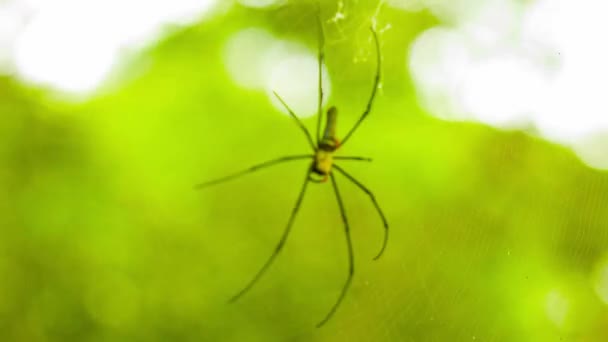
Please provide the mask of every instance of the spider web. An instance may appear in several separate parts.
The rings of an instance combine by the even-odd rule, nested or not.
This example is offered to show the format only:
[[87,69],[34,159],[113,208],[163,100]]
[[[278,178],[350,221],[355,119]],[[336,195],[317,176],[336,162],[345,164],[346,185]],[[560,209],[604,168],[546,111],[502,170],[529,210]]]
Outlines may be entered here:
[[382,42],[382,35],[391,28],[391,23],[384,23],[380,20],[382,8],[385,6],[384,1],[374,2],[367,3],[375,6],[366,6],[365,10],[360,10],[361,4],[359,1],[351,1],[337,0],[335,11],[324,17],[324,26],[329,29],[329,35],[327,32],[326,41],[329,49],[333,45],[342,42],[349,41],[357,44],[356,53],[353,57],[352,61],[354,64],[363,63],[375,58],[375,51],[371,49],[372,39],[369,33],[370,26],[376,31]]
[[[265,40],[288,39],[316,49],[315,1],[280,1],[263,8],[229,4],[192,27],[177,30],[132,63],[146,68],[93,101],[74,104],[57,103],[9,78],[1,78],[0,165],[0,341],[126,340],[237,341],[608,341],[608,174],[586,167],[570,150],[521,131],[503,131],[483,124],[441,121],[420,107],[407,66],[410,46],[416,37],[439,22],[430,11],[406,12],[385,1],[321,1],[326,40],[327,69],[331,76],[332,95],[327,104],[339,106],[338,134],[344,134],[363,112],[374,76],[375,56],[369,26],[375,24],[380,33],[384,92],[379,93],[371,113],[340,154],[373,157],[374,163],[343,162],[339,164],[373,191],[391,225],[388,246],[381,259],[372,261],[381,245],[384,228],[368,196],[343,177],[337,178],[351,227],[356,270],[351,287],[335,316],[321,329],[314,328],[336,300],[347,276],[347,254],[343,225],[331,184],[311,184],[284,250],[258,284],[235,304],[225,303],[248,282],[276,247],[302,183],[307,162],[286,164],[196,193],[191,186],[282,155],[306,153],[306,141],[288,116],[281,116],[263,91],[238,85],[227,70],[224,51],[233,34],[246,29],[263,27]],[[303,122],[313,129],[315,116]]]
[[[341,183],[354,236],[356,272],[350,292],[328,328],[313,332],[305,325],[293,324],[288,340],[413,341],[474,340],[488,341],[553,340],[572,340],[582,337],[602,339],[606,310],[603,278],[608,242],[605,210],[608,206],[606,175],[588,169],[566,150],[520,133],[500,133],[461,124],[446,125],[433,120],[421,123],[412,118],[404,118],[399,107],[411,109],[399,98],[381,99],[377,102],[392,101],[398,105],[378,105],[362,130],[374,131],[373,148],[354,144],[379,160],[370,167],[352,166],[382,201],[391,222],[391,237],[386,255],[377,262],[369,261],[381,233],[381,226],[367,198],[345,182]],[[392,58],[393,48],[385,43],[400,33],[399,24],[390,20],[396,16],[384,2],[337,1],[333,12],[324,14],[327,59],[330,67],[340,59],[342,73],[356,74],[373,62],[374,56],[368,27],[373,26],[380,34],[384,59]],[[335,294],[318,284],[319,276],[338,291],[346,271],[344,243],[336,206],[330,192],[324,191],[325,198],[309,195],[320,213],[313,226],[331,228],[333,233],[324,232],[316,241],[325,257],[308,257],[303,261],[300,252],[291,252],[290,263],[307,276],[304,280],[295,273],[299,289],[289,291],[296,308],[306,307],[310,300],[330,305]],[[363,81],[353,89],[352,106],[338,95],[336,100],[354,114],[366,89]],[[295,232],[290,244],[303,237]],[[352,52],[350,60],[340,50]],[[293,283],[285,282],[282,286],[293,287]],[[395,120],[403,126],[393,127]],[[552,170],[550,175],[539,170]],[[411,139],[406,145],[401,139]]]

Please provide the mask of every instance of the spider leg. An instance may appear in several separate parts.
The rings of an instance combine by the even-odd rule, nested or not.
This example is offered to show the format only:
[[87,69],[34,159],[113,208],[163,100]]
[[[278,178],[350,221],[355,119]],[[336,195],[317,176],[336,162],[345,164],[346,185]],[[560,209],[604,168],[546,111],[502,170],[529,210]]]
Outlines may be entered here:
[[346,238],[348,253],[348,260],[349,266],[347,279],[337,300],[323,320],[317,324],[317,328],[323,326],[334,314],[342,302],[350,286],[354,273],[354,256],[349,226],[341,196],[338,189],[334,174],[330,173],[331,182],[334,190],[339,207],[343,223],[344,223],[344,229]]
[[367,157],[351,156],[333,156],[333,159],[336,160],[346,160],[361,161],[372,162],[372,159]]
[[321,13],[320,2],[317,2],[317,11],[318,37],[318,102],[318,109],[317,120],[316,135],[317,143],[319,143],[321,139],[320,132],[321,128],[322,114],[323,90],[322,83],[322,67],[324,59],[324,41],[325,41],[323,28],[321,18]]
[[272,166],[281,163],[288,161],[304,159],[310,159],[314,157],[314,155],[296,155],[294,156],[288,156],[279,158],[261,163],[253,166],[247,169],[224,177],[217,179],[205,182],[195,185],[195,189],[200,189],[228,181],[258,170]]
[[288,111],[289,115],[296,121],[297,125],[301,128],[304,133],[305,134],[310,146],[312,147],[313,151],[316,149],[314,142],[308,130],[301,121],[287,104],[279,95],[276,91],[273,91],[274,94],[282,104]]
[[271,256],[248,284],[239,292],[231,298],[229,302],[234,302],[250,290],[257,282],[267,270],[276,258],[282,249],[288,237],[292,227],[294,220],[302,202],[307,186],[308,185],[310,169],[307,169],[305,180],[291,213],[289,220],[281,238]]
[[369,196],[381,218],[383,222],[385,234],[384,233],[384,238],[382,246],[378,254],[374,258],[375,261],[383,254],[385,249],[387,245],[388,239],[389,227],[388,222],[379,205],[374,195],[370,190],[339,166],[334,164],[333,167],[347,178],[356,185]]
[[371,95],[369,99],[365,110],[359,119],[347,134],[341,142],[342,147],[351,136],[370,112],[372,108],[373,102],[375,98],[380,80],[381,74],[381,61],[380,46],[377,33],[373,27],[370,27],[373,37],[375,44],[377,58],[376,69],[376,74],[374,80],[372,91]]

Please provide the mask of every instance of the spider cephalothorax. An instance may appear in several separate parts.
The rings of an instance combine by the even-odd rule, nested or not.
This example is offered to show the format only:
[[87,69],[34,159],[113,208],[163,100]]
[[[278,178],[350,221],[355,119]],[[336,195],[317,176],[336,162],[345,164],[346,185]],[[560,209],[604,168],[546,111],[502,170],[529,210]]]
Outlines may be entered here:
[[333,105],[327,112],[326,127],[323,135],[318,145],[318,149],[328,152],[333,152],[339,148],[340,144],[336,136],[336,132],[337,108]]
[[[333,153],[339,148],[340,144],[336,136],[336,127],[337,111],[336,107],[331,107],[327,112],[326,127],[323,135],[315,151],[315,156],[312,167],[312,171],[316,174],[324,177],[319,181],[323,182],[326,181],[330,174],[333,164]],[[313,182],[318,180],[311,178]]]
[[[379,83],[381,65],[380,48],[376,31],[371,29],[377,54],[376,73],[371,94],[364,112],[340,143],[336,136],[336,130],[337,108],[331,107],[327,112],[326,126],[323,135],[320,135],[323,95],[321,72],[324,57],[323,46],[323,32],[321,22],[319,18],[318,84],[319,88],[316,139],[316,144],[309,131],[281,97],[275,91],[275,95],[305,134],[313,154],[288,156],[275,159],[256,165],[245,170],[219,179],[199,184],[196,188],[201,188],[220,183],[260,169],[288,161],[307,159],[312,160],[311,164],[307,167],[305,179],[287,225],[279,242],[270,257],[249,283],[230,300],[235,301],[252,288],[276,258],[284,246],[293,224],[296,215],[300,207],[309,182],[323,182],[330,178],[334,190],[342,218],[348,251],[348,258],[349,266],[347,279],[338,298],[325,317],[317,326],[322,326],[332,317],[342,301],[350,285],[354,272],[354,258],[349,225],[340,193],[335,178],[333,170],[336,170],[362,190],[370,197],[383,222],[385,231],[383,243],[379,253],[374,259],[380,257],[384,251],[388,238],[388,223],[374,196],[370,190],[334,162],[338,160],[372,161],[370,158],[333,155],[339,147],[344,145],[365,118],[370,113]],[[321,180],[316,179],[313,175],[322,176]]]

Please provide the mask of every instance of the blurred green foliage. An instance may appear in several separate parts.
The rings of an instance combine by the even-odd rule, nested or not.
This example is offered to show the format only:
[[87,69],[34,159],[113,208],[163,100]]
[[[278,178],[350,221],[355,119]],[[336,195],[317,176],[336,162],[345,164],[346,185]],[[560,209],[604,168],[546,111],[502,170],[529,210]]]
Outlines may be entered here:
[[[608,175],[586,168],[570,151],[522,132],[507,132],[472,123],[451,123],[434,119],[419,109],[405,63],[409,45],[416,35],[437,23],[428,13],[409,14],[385,7],[376,19],[393,27],[382,34],[383,86],[372,113],[342,154],[372,156],[373,164],[350,162],[343,166],[373,190],[391,222],[391,236],[384,258],[371,262],[382,240],[382,225],[366,195],[343,179],[339,179],[352,227],[356,267],[353,286],[335,317],[322,329],[313,328],[335,300],[346,276],[346,249],[337,205],[329,185],[311,185],[285,250],[261,282],[235,305],[226,301],[246,283],[274,249],[299,190],[306,162],[285,164],[203,192],[193,191],[194,184],[268,159],[307,151],[306,142],[287,116],[279,115],[264,92],[241,89],[232,82],[224,68],[222,50],[227,38],[245,27],[264,27],[280,38],[297,40],[316,48],[315,2],[296,2],[270,11],[236,7],[186,29],[177,29],[158,45],[129,60],[116,74],[114,83],[93,99],[79,105],[59,100],[50,92],[28,88],[9,78],[0,79],[0,341],[510,341],[608,341],[608,309],[594,291],[594,274],[608,251]],[[349,15],[340,25],[327,25],[327,63],[334,91],[330,102],[341,109],[339,132],[345,132],[363,110],[373,75],[373,59],[354,64],[353,56],[370,47],[368,26],[377,4],[362,2],[347,8]],[[322,13],[335,13],[335,4],[326,3]],[[312,128],[316,118],[304,121]]]

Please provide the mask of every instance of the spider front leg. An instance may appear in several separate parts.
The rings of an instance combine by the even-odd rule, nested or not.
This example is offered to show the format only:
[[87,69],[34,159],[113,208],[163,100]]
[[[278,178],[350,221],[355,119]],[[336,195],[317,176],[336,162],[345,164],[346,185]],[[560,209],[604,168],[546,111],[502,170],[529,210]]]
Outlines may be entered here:
[[230,299],[230,302],[235,302],[252,288],[263,275],[271,265],[284,247],[285,242],[286,242],[303,199],[308,185],[311,168],[308,168],[306,174],[305,180],[293,209],[289,218],[289,220],[281,238],[276,246],[274,251],[266,262],[253,278],[243,289]]
[[194,186],[195,189],[202,189],[236,179],[242,176],[264,169],[268,168],[275,165],[290,161],[306,159],[310,159],[315,157],[315,155],[296,155],[292,156],[286,156],[275,159],[258,164],[236,173],[217,179],[200,183]]

